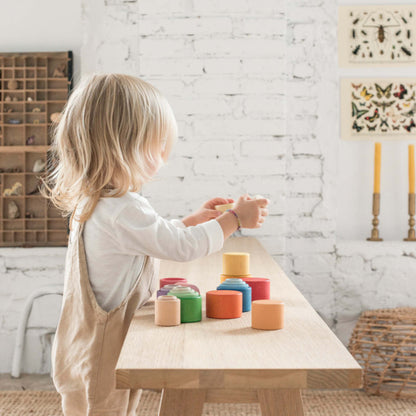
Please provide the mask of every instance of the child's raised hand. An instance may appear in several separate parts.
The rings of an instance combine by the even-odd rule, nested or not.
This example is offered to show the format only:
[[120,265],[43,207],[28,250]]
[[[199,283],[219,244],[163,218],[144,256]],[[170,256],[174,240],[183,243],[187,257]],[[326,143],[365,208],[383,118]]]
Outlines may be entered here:
[[234,210],[238,216],[242,228],[260,228],[265,218],[268,214],[267,205],[269,204],[269,200],[265,198],[251,199],[247,194],[239,197],[235,205]]
[[216,197],[205,202],[200,208],[181,221],[187,226],[193,226],[216,218],[222,214],[222,212],[215,210],[215,206],[223,204],[233,203],[234,201],[233,199],[229,199],[218,197]]

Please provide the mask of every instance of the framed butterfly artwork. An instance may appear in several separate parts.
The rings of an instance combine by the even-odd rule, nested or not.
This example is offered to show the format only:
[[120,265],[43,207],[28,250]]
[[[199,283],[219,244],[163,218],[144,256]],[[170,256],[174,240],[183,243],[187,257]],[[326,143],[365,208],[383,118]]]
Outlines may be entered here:
[[381,66],[397,66],[414,65],[416,61],[416,25],[416,5],[379,5],[375,6],[339,6],[338,38],[339,66],[345,67],[370,66],[374,64]]
[[373,138],[400,139],[416,138],[416,78],[382,78],[378,79],[370,78],[343,78],[341,82],[341,137],[346,140],[365,139]]

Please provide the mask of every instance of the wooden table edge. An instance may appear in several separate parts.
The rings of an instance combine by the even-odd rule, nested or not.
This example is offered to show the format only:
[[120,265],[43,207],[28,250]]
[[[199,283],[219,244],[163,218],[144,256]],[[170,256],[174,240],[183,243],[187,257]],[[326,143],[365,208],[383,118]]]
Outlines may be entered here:
[[270,369],[246,369],[240,370],[204,369],[116,369],[116,389],[246,389],[357,389],[362,387],[363,370],[359,367],[356,368],[306,369],[282,369],[278,370]]

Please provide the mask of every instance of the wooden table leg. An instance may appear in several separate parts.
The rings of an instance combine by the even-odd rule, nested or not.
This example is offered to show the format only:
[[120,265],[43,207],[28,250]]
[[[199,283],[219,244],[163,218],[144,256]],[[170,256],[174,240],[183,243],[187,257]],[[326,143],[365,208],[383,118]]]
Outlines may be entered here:
[[258,398],[261,408],[262,416],[304,416],[301,394],[299,389],[262,389],[257,391]]
[[162,392],[162,397],[158,416],[198,416],[202,415],[203,407],[206,396],[206,390],[202,389],[164,389]]

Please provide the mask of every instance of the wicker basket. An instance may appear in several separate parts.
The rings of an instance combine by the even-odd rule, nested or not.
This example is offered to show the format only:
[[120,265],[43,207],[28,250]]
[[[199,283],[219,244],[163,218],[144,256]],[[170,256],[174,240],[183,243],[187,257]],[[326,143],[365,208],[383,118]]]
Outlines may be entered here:
[[364,371],[364,388],[367,393],[381,395],[393,398],[405,397],[412,398],[416,397],[416,308],[397,308],[395,309],[385,309],[366,311],[360,317],[352,334],[349,346],[349,350],[362,367]]

